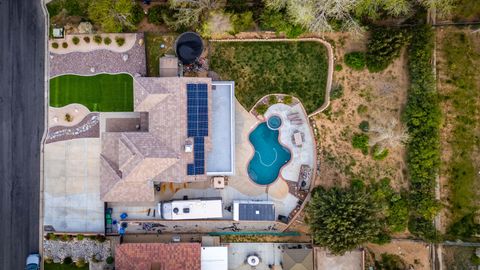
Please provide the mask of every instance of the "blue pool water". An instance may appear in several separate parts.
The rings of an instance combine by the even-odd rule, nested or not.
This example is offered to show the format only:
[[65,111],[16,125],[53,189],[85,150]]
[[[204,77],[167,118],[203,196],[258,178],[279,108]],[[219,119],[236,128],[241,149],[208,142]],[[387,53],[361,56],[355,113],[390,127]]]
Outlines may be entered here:
[[280,117],[275,115],[273,116],[272,116],[268,119],[267,124],[269,128],[274,130],[278,129],[281,125],[282,122]]
[[253,157],[248,166],[248,173],[251,179],[258,184],[263,185],[268,185],[276,180],[282,167],[290,160],[291,156],[290,151],[278,142],[279,131],[270,129],[265,122],[258,125],[252,133],[248,136],[250,141],[254,147],[255,151],[254,157]]

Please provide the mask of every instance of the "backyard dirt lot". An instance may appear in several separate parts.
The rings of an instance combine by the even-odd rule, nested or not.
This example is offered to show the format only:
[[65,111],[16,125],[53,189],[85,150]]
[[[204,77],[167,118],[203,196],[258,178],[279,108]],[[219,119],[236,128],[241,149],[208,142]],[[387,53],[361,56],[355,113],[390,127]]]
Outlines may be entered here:
[[[404,160],[405,148],[401,141],[405,140],[405,129],[400,119],[405,102],[409,84],[405,49],[399,58],[384,71],[379,73],[371,73],[367,70],[359,71],[352,70],[344,64],[344,54],[349,52],[366,50],[367,37],[355,38],[346,33],[336,33],[327,36],[326,40],[334,44],[335,58],[335,65],[342,64],[342,70],[337,66],[334,73],[333,90],[337,87],[343,87],[343,96],[332,101],[330,107],[322,113],[315,116],[314,120],[319,130],[319,135],[317,139],[319,146],[320,173],[315,181],[317,185],[327,186],[340,185],[344,186],[349,184],[351,179],[376,180],[386,177],[392,178],[392,185],[395,189],[406,188],[408,184],[405,174],[406,166]],[[369,134],[371,147],[375,142],[386,143],[389,154],[384,160],[378,161],[374,160],[370,154],[364,155],[360,150],[352,148],[352,138],[354,134],[360,133],[359,124],[364,120],[369,122],[370,130]]]
[[412,266],[416,270],[431,270],[430,257],[430,250],[429,245],[421,242],[416,242],[409,240],[392,240],[392,242],[384,245],[370,244],[367,245],[366,248],[367,267],[372,264],[372,259],[379,260],[382,254],[386,253],[389,254],[398,255],[407,267]]

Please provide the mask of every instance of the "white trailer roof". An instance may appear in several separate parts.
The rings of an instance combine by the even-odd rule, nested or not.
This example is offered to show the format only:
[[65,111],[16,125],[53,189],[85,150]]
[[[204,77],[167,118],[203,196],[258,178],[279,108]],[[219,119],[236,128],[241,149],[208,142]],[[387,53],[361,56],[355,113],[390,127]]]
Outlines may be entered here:
[[161,212],[164,219],[180,220],[191,219],[202,219],[223,218],[223,208],[221,200],[177,200],[169,202],[159,203],[159,212]]

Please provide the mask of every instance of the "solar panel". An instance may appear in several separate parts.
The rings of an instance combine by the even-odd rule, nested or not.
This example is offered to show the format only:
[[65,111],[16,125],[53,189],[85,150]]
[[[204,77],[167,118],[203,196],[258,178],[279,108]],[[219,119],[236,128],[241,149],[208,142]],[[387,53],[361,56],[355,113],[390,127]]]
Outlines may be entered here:
[[205,156],[204,137],[208,135],[208,84],[187,84],[187,137],[194,137],[194,162],[187,165],[187,175],[193,175],[204,174],[205,170]]

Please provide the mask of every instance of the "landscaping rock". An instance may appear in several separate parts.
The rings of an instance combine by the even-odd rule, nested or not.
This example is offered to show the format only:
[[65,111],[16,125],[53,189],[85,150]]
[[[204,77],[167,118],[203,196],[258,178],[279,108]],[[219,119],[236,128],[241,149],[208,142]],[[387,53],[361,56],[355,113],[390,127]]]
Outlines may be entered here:
[[78,32],[81,34],[92,34],[93,32],[93,25],[89,22],[81,22],[78,27]]
[[45,240],[43,244],[44,248],[44,256],[47,257],[52,258],[55,263],[60,262],[66,257],[71,257],[75,261],[82,257],[85,261],[89,261],[93,257],[100,261],[104,260],[108,257],[112,255],[110,247],[110,243],[108,240],[102,243],[97,241],[88,239],[85,239],[80,241],[76,240],[70,241],[49,240]]

